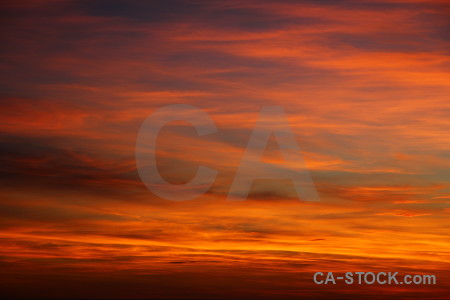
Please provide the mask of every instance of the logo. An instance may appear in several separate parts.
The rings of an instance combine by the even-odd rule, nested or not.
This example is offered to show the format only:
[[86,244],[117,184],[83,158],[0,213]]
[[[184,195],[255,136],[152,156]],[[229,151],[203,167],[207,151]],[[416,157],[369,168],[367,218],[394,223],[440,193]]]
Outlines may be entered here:
[[[248,196],[252,184],[255,179],[290,179],[300,200],[308,201],[318,201],[319,199],[314,183],[306,166],[294,134],[290,126],[283,108],[279,106],[265,106],[260,111],[259,118],[255,125],[243,155],[228,193],[227,200],[245,200]],[[185,104],[175,104],[162,107],[153,112],[143,123],[138,133],[136,144],[136,164],[140,178],[150,191],[159,197],[169,200],[178,201],[190,200],[199,197],[210,189],[218,175],[218,171],[205,166],[199,165],[196,174],[192,180],[184,184],[171,184],[162,177],[157,167],[156,160],[156,141],[162,128],[171,122],[179,120],[187,121],[194,127],[199,137],[208,135],[218,132],[215,122],[206,112],[194,106]],[[272,134],[284,158],[284,164],[262,162],[263,153]]]

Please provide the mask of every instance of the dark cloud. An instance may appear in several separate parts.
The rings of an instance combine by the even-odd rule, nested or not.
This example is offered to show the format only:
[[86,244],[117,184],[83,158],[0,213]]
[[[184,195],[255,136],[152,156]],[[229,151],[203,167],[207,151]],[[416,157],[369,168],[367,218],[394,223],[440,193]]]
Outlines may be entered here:
[[79,220],[88,221],[98,220],[119,221],[128,221],[132,219],[128,217],[111,214],[100,213],[79,208],[71,207],[58,207],[46,205],[38,205],[32,206],[0,204],[0,214],[2,218],[20,220],[24,222],[29,221],[51,222],[67,222]]
[[76,2],[78,8],[83,12],[89,15],[107,17],[121,17],[136,21],[153,23],[167,21],[178,21],[181,15],[185,17],[198,15],[202,8],[201,2],[195,1],[172,0],[164,1],[149,1],[133,0],[129,1],[123,0],[114,0],[110,1],[106,0],[98,0],[88,1],[80,1]]
[[110,190],[114,186],[113,181],[121,182],[138,182],[138,175],[134,171],[124,170],[113,166],[103,165],[101,161],[87,153],[79,152],[64,145],[65,141],[57,137],[38,138],[24,137],[18,137],[7,135],[0,135],[0,176],[4,188],[18,187],[20,186],[26,189],[48,189],[65,190],[83,190],[96,193],[119,193],[120,189]]

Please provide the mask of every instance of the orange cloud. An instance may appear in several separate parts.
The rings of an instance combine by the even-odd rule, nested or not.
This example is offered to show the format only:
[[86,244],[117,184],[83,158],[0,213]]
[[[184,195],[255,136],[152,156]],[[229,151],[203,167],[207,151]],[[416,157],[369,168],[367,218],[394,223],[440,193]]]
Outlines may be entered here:
[[[0,194],[1,287],[9,298],[70,298],[223,299],[307,299],[396,297],[426,299],[448,294],[449,245],[448,240],[448,150],[450,146],[448,44],[445,34],[447,7],[443,1],[399,1],[395,3],[375,1],[299,1],[199,1],[38,1],[2,3],[5,10],[0,123]],[[228,203],[225,199],[263,105],[283,106],[321,198],[317,203],[299,201],[291,183],[280,180],[255,180],[248,201]],[[219,132],[200,138],[188,123],[176,120],[162,129],[158,139],[158,166],[163,177],[176,184],[190,180],[199,164],[218,170],[219,175],[211,190],[197,199],[180,203],[158,198],[143,186],[136,170],[134,154],[137,133],[144,119],[160,106],[186,102],[206,111],[215,121]],[[313,273],[359,271],[397,271],[413,274],[437,274],[439,284],[432,286],[316,286],[312,280]],[[282,163],[278,146],[272,139],[265,150],[264,162]]]

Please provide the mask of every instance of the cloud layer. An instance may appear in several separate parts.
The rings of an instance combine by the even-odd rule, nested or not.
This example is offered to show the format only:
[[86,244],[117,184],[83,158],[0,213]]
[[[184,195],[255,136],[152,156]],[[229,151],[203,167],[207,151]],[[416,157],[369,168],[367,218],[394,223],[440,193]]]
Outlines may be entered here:
[[[450,181],[450,107],[448,18],[449,6],[445,1],[182,1],[30,0],[2,4],[1,88],[0,135],[0,206],[2,286],[9,297],[190,299],[194,298],[297,299],[359,296],[376,299],[395,294],[398,299],[425,299],[448,293],[449,254],[448,249]],[[260,112],[262,105],[283,106],[322,201],[316,203],[300,202],[290,182],[273,180],[254,181],[248,202],[230,203],[225,198]],[[179,184],[190,180],[199,164],[219,170],[218,178],[208,193],[193,201],[173,202],[158,198],[145,188],[136,171],[134,153],[137,133],[144,119],[159,107],[176,103],[192,104],[209,113],[220,131],[200,138],[187,122],[173,122],[163,129],[158,140],[158,166],[166,180]],[[436,274],[439,284],[431,287],[362,286],[317,288],[311,281],[315,271],[345,272],[354,270]],[[265,162],[280,162],[282,157],[273,139],[265,151]]]

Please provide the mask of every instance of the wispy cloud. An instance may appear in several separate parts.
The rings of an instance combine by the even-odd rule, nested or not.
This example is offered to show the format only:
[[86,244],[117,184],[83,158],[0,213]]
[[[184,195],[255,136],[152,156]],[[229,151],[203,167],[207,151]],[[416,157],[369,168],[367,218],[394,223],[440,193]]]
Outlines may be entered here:
[[[425,299],[448,292],[448,257],[450,137],[448,5],[445,1],[183,1],[82,1],[35,0],[2,3],[2,83],[0,121],[0,187],[1,265],[2,287],[8,286],[10,297],[73,298],[244,298],[273,299],[351,297],[350,292],[362,296],[392,295]],[[291,183],[282,180],[255,181],[248,201],[233,203],[224,201],[263,105],[283,105],[321,199],[318,203],[299,202]],[[218,133],[200,138],[187,122],[174,122],[165,127],[158,138],[158,166],[166,179],[178,184],[190,180],[199,164],[220,171],[212,189],[198,199],[180,203],[157,198],[143,186],[136,171],[134,153],[137,133],[144,119],[158,107],[176,103],[192,104],[208,112],[217,124]],[[395,267],[409,273],[437,273],[440,284],[432,288],[362,287],[317,290],[310,278],[315,271],[391,270]],[[266,163],[283,161],[275,141],[270,140],[264,156]]]

